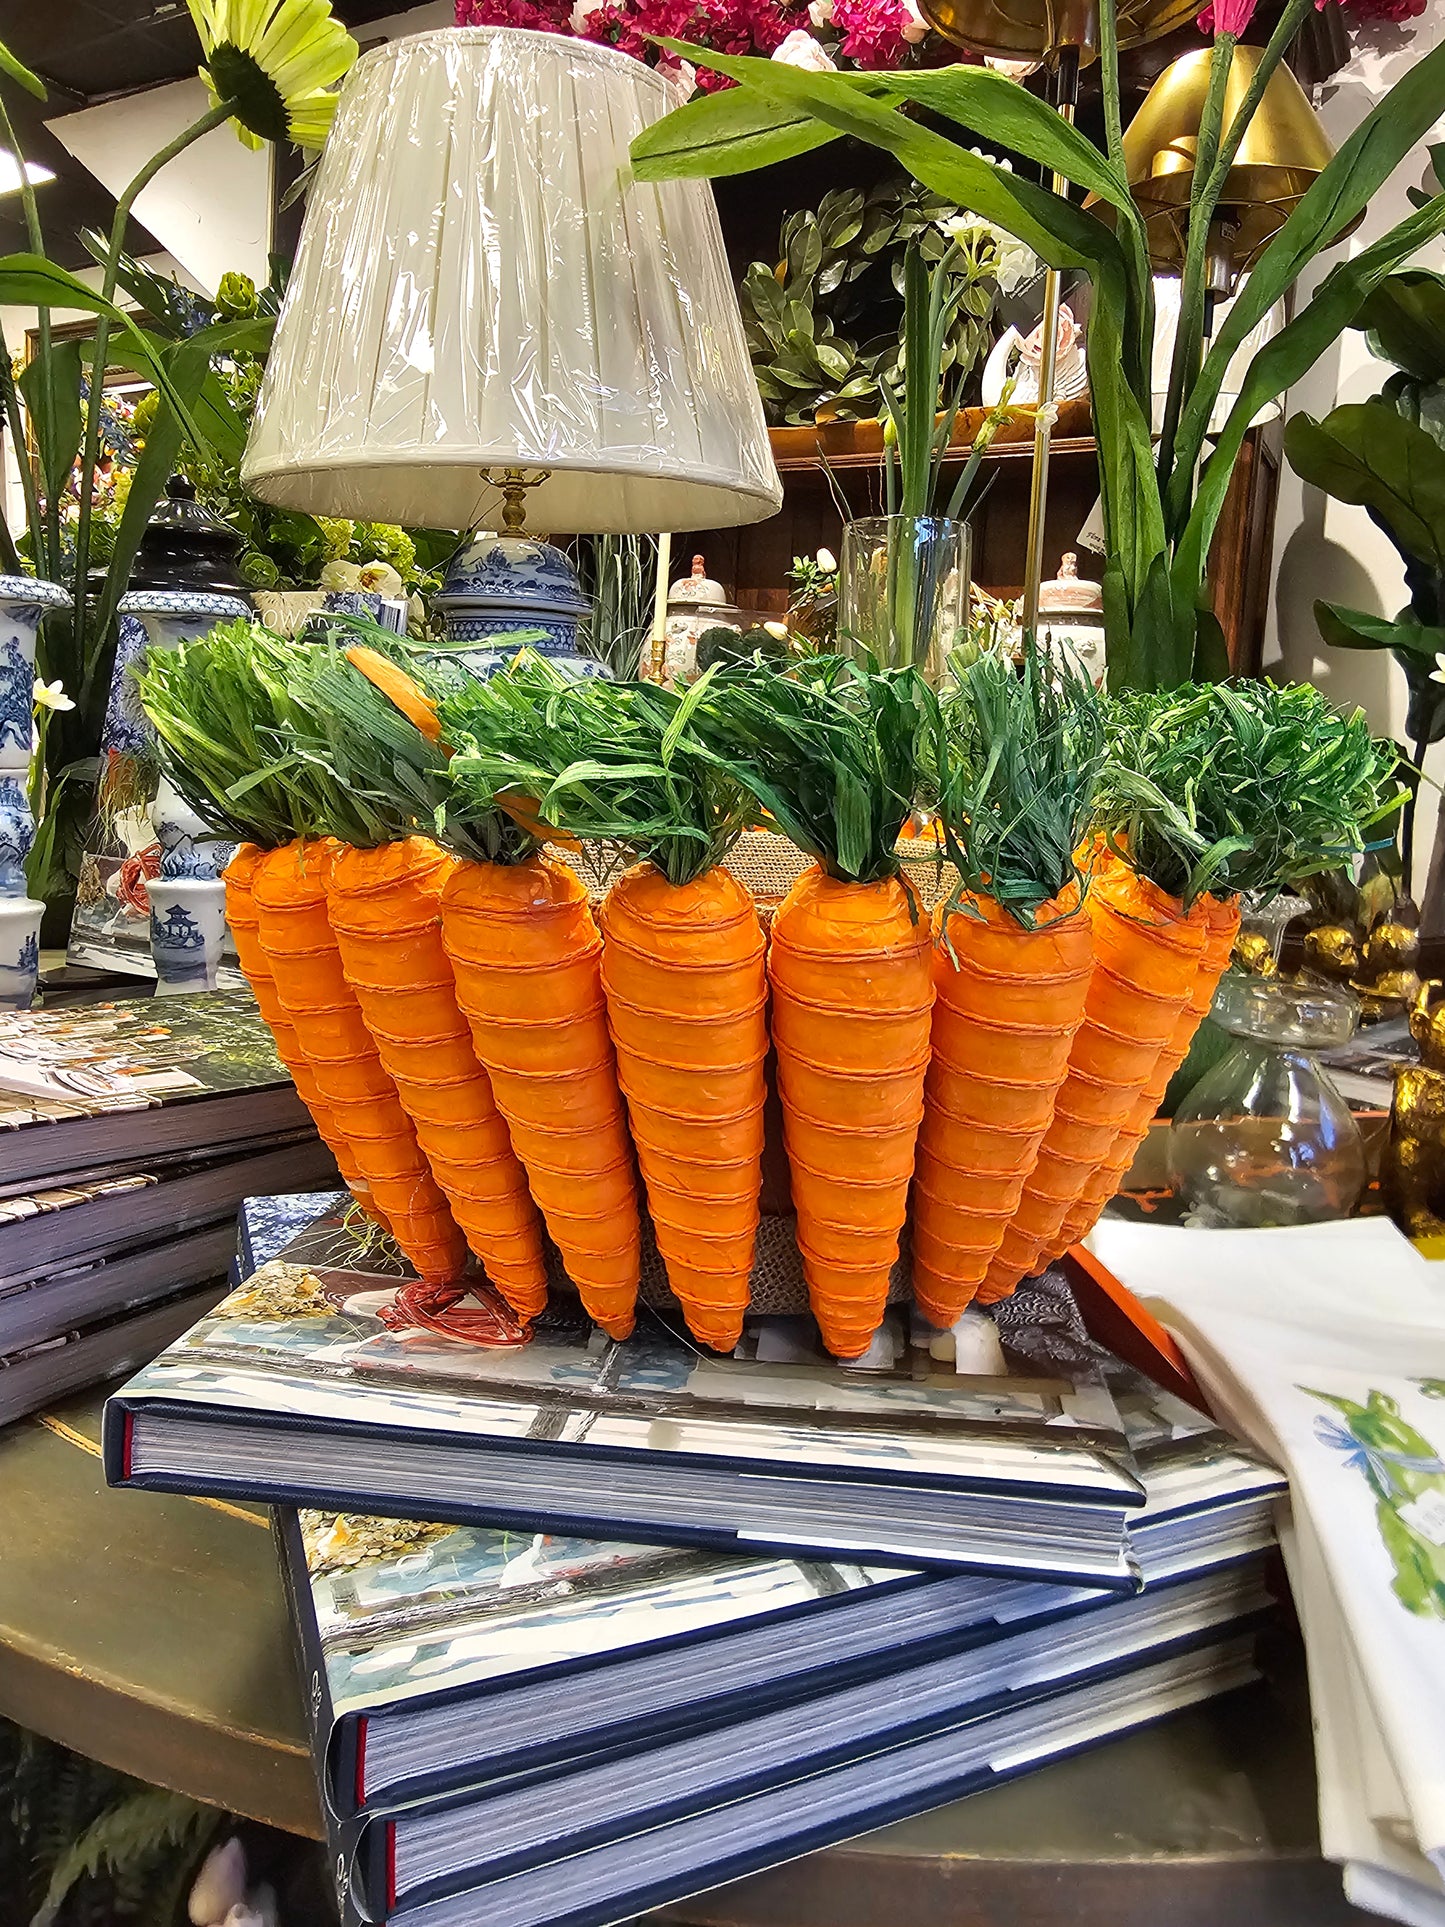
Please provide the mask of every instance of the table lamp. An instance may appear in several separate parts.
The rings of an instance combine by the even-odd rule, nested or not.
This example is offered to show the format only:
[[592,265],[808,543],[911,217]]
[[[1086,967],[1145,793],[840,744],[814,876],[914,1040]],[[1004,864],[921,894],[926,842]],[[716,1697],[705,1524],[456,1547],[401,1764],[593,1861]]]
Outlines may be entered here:
[[530,524],[569,533],[615,533],[736,526],[775,514],[782,499],[711,191],[704,182],[637,183],[629,169],[629,142],[679,102],[669,78],[612,49],[547,33],[500,27],[447,29],[394,41],[361,58],[348,78],[314,186],[241,473],[246,488],[278,506],[351,519],[462,529]]
[[[1282,63],[1272,73],[1227,174],[1209,236],[1209,294],[1217,300],[1233,293],[1238,275],[1249,270],[1335,153],[1311,104],[1288,66]],[[1144,218],[1151,259],[1157,268],[1179,274],[1185,255],[1200,121],[1209,84],[1212,51],[1207,45],[1178,58],[1158,77],[1122,138],[1129,183]],[[1224,109],[1224,126],[1230,126],[1256,73],[1263,49],[1239,45],[1233,51]],[[1096,209],[1105,220],[1112,217],[1101,204]]]

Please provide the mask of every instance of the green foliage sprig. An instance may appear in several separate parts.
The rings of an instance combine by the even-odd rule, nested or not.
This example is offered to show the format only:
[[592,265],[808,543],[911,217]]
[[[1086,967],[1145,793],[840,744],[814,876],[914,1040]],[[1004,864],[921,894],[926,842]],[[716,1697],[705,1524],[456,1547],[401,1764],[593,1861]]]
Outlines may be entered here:
[[1076,880],[1074,854],[1091,824],[1105,741],[1105,705],[1086,672],[1071,661],[1046,658],[1027,644],[1019,668],[999,654],[985,654],[958,673],[955,689],[944,697],[943,712],[947,730],[947,758],[937,788],[937,807],[960,880],[958,890],[992,898],[1023,926],[1033,927],[1038,910]]
[[858,882],[879,881],[898,873],[897,840],[915,805],[920,769],[937,768],[944,754],[942,719],[936,697],[917,670],[875,671],[838,656],[808,658],[786,673],[761,662],[720,669],[687,721],[692,734],[748,789],[780,831],[836,878]]
[[1244,682],[1186,686],[1161,694],[1132,693],[1112,703],[1095,811],[1098,828],[1141,874],[1187,905],[1206,892],[1221,895],[1275,890],[1306,875],[1343,863],[1364,850],[1368,832],[1398,807],[1401,798],[1386,787],[1398,757],[1393,747],[1373,740],[1363,713],[1342,714],[1312,687]]
[[757,813],[752,797],[722,762],[694,739],[688,725],[708,701],[719,670],[707,671],[684,695],[645,682],[568,681],[540,657],[523,654],[504,674],[459,690],[441,706],[444,731],[455,747],[450,773],[453,785],[479,808],[520,800],[525,817],[653,863],[673,884],[686,884],[720,862]]
[[793,212],[782,223],[777,264],[755,260],[744,274],[739,291],[746,335],[767,419],[774,424],[873,419],[883,412],[883,385],[900,386],[906,354],[901,305],[904,255],[914,249],[931,265],[946,260],[952,298],[938,372],[964,377],[976,366],[988,344],[988,323],[997,295],[1000,248],[991,228],[967,225],[953,201],[905,179],[882,183],[867,191],[838,188],[823,195],[817,209]]

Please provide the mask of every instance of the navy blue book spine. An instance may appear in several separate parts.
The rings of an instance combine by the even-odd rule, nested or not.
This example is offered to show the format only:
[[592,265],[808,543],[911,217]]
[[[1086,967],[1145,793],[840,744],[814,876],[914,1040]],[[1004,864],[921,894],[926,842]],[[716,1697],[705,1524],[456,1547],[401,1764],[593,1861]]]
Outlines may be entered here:
[[328,1674],[313,1604],[302,1533],[295,1509],[277,1506],[271,1513],[281,1575],[294,1635],[310,1746],[323,1806],[340,1815],[332,1791],[333,1777],[339,1772],[338,1753],[344,1750],[343,1733],[351,1731],[355,1722],[337,1723],[330,1691]]

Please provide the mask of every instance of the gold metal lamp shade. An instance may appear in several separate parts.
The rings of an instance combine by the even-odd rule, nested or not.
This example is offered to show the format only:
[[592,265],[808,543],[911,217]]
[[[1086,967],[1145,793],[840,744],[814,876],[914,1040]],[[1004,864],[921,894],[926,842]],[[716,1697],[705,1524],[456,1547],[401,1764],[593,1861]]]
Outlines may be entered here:
[[[1098,0],[920,0],[920,9],[930,25],[951,42],[986,56],[1017,61],[1042,61],[1066,46],[1078,47],[1082,64],[1096,57],[1098,46]],[[1118,38],[1121,49],[1143,44],[1182,26],[1199,12],[1199,0],[1118,0]]]
[[[1228,295],[1237,276],[1249,268],[1335,153],[1311,105],[1290,69],[1282,63],[1273,72],[1230,169],[1211,229],[1210,288],[1215,295]],[[1123,137],[1130,185],[1146,221],[1151,259],[1160,271],[1178,273],[1183,262],[1199,127],[1207,92],[1212,51],[1207,45],[1176,60],[1158,78]],[[1234,52],[1224,108],[1224,127],[1230,126],[1262,56],[1260,48],[1239,45]]]

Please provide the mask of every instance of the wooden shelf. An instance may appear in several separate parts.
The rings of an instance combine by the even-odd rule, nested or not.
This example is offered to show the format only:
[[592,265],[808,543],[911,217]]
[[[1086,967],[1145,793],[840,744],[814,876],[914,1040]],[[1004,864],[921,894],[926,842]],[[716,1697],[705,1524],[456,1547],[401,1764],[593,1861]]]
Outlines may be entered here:
[[[821,470],[822,459],[833,469],[880,468],[883,458],[883,422],[871,421],[773,428],[768,431],[774,459],[781,475]],[[1095,450],[1089,401],[1087,397],[1061,403],[1051,443],[1053,452],[1060,455],[1093,454]],[[1032,411],[1025,409],[1000,425],[984,459],[1030,459],[1035,432]],[[979,407],[958,412],[946,461],[965,461],[988,412]]]

